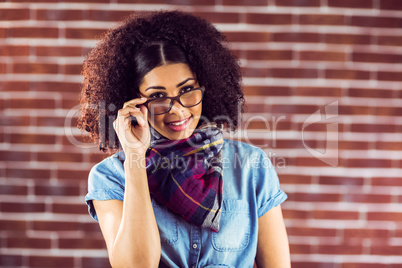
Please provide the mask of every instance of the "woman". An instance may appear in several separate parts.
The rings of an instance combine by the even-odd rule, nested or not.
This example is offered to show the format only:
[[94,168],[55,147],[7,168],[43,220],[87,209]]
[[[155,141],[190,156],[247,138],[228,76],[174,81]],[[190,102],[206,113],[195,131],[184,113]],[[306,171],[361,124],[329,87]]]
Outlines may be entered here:
[[79,127],[89,132],[94,141],[99,142],[102,150],[119,151],[92,168],[89,177],[89,185],[86,199],[91,216],[99,222],[107,247],[111,266],[117,267],[251,267],[256,263],[258,267],[290,267],[290,261],[287,237],[280,206],[287,196],[280,188],[277,176],[265,154],[259,149],[247,144],[222,138],[222,127],[234,130],[238,126],[244,101],[241,86],[240,68],[234,56],[225,46],[225,37],[205,20],[192,15],[176,11],[152,12],[144,17],[131,17],[119,27],[110,31],[90,54],[84,65],[84,80],[81,99],[83,106]]

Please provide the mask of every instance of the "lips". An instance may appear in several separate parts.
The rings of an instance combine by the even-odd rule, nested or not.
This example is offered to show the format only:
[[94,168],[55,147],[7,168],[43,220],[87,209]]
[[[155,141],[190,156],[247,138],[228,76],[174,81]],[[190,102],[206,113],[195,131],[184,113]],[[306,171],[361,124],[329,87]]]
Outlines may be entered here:
[[176,132],[185,130],[189,124],[190,123],[191,115],[190,117],[183,119],[175,121],[172,121],[165,124],[173,131],[177,131]]

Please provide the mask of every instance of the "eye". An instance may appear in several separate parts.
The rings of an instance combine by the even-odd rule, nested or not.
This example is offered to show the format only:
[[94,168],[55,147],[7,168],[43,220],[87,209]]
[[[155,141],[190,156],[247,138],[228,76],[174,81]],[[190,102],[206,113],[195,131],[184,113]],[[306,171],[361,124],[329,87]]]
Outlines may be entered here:
[[194,89],[194,87],[192,86],[188,86],[181,88],[181,92],[182,94],[190,91]]
[[164,93],[160,92],[156,92],[152,94],[151,94],[149,98],[152,99],[158,99],[166,97],[166,95]]

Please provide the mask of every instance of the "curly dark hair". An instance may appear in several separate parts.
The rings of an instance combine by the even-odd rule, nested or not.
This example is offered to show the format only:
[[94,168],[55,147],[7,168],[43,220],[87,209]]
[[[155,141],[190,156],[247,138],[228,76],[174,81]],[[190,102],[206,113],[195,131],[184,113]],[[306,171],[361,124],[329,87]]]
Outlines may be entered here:
[[202,105],[202,117],[200,122],[209,121],[225,126],[232,130],[236,129],[240,123],[244,102],[244,97],[241,86],[241,73],[237,58],[227,47],[227,38],[210,23],[203,19],[190,14],[178,11],[156,11],[142,15],[134,14],[124,21],[122,25],[106,33],[84,62],[83,71],[84,79],[80,98],[82,106],[81,115],[78,121],[78,128],[89,132],[91,140],[99,144],[100,150],[119,149],[118,139],[112,124],[116,117],[118,110],[130,99],[137,97],[139,86],[147,72],[165,63],[186,63],[195,74],[200,84],[206,88]]

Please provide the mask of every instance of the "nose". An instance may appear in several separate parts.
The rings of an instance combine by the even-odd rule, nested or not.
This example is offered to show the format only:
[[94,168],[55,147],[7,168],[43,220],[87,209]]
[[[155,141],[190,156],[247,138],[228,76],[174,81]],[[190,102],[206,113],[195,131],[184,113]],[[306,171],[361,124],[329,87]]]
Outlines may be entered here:
[[169,112],[169,114],[171,114],[182,115],[185,108],[186,107],[184,107],[180,104],[178,100],[173,100],[173,103],[171,108]]

